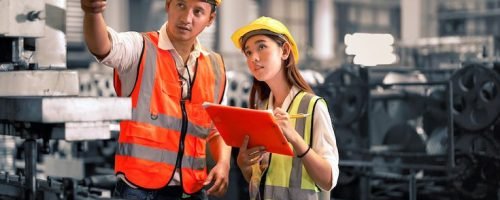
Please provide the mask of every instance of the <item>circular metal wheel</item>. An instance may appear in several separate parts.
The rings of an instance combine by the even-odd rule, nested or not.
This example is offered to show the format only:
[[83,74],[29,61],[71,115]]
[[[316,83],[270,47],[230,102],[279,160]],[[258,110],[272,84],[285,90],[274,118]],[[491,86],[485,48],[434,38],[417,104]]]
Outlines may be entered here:
[[472,64],[457,71],[451,78],[453,89],[453,110],[454,120],[457,125],[469,131],[475,131],[487,128],[496,121],[500,112],[500,76],[494,71],[482,65],[476,64]]
[[468,199],[483,199],[487,196],[488,192],[488,187],[478,181],[477,165],[477,161],[471,156],[462,154],[463,155],[457,155],[456,160],[456,168],[459,174],[460,173],[457,180],[453,181],[452,185],[461,197],[465,197]]
[[453,182],[453,185],[459,193],[462,196],[473,199],[485,199],[492,191],[490,186],[482,180],[484,173],[489,171],[482,170],[477,159],[470,153],[483,153],[487,155],[497,155],[499,151],[499,147],[493,138],[486,134],[470,133],[459,136],[456,140],[455,145],[455,149],[457,153],[456,162],[456,170],[459,174],[457,179]]
[[366,85],[362,79],[355,74],[344,69],[340,69],[331,73],[325,78],[325,82],[322,86],[318,87],[318,94],[326,99],[329,103],[329,108],[334,120],[333,123],[337,125],[348,125],[358,120],[365,110],[366,106],[367,93],[365,89]]

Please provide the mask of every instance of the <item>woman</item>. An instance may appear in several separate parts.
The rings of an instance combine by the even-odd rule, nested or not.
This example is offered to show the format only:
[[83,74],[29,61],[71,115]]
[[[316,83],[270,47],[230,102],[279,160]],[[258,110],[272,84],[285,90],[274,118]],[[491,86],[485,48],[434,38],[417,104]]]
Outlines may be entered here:
[[[295,157],[267,153],[263,147],[256,147],[247,149],[248,137],[244,141],[238,154],[237,163],[245,178],[250,184],[250,199],[319,199],[319,190],[330,191],[336,184],[339,172],[338,167],[338,152],[330,116],[325,102],[322,98],[315,96],[312,90],[299,73],[297,66],[299,55],[297,45],[288,30],[280,21],[267,17],[260,18],[239,29],[231,36],[236,47],[241,49],[246,56],[248,67],[254,78],[254,81],[250,96],[250,107],[254,109],[271,109],[284,135],[294,150]],[[290,114],[300,114],[306,114],[308,117],[297,119],[290,119]]]

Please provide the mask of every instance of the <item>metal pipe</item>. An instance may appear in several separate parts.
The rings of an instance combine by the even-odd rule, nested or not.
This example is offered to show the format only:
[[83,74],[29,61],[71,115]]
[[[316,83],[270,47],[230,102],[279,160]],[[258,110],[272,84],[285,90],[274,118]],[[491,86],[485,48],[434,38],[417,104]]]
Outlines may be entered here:
[[370,161],[347,160],[346,160],[343,160],[339,161],[339,166],[344,167],[363,167],[367,168],[386,167],[402,169],[419,170],[424,170],[437,171],[444,172],[448,171],[447,167],[439,165],[419,164],[400,164],[382,163],[378,163]]
[[26,139],[24,143],[25,153],[25,173],[26,179],[25,177],[26,183],[25,181],[26,187],[26,195],[25,199],[33,200],[36,199],[36,172],[37,150],[37,144],[35,139]]
[[450,79],[447,86],[448,92],[448,104],[447,109],[448,119],[447,123],[448,123],[448,148],[449,161],[448,165],[451,169],[455,168],[455,155],[454,148],[455,150],[454,143],[454,126],[453,105],[453,83]]
[[459,69],[459,65],[455,66],[457,67],[441,68],[427,68],[407,67],[402,66],[394,67],[386,67],[388,66],[380,67],[369,67],[369,70],[374,73],[395,72],[399,72],[403,73],[408,72],[412,72],[429,73],[448,73],[453,72]]
[[415,174],[414,170],[410,170],[409,181],[409,200],[416,200],[417,198],[417,192],[416,181]]

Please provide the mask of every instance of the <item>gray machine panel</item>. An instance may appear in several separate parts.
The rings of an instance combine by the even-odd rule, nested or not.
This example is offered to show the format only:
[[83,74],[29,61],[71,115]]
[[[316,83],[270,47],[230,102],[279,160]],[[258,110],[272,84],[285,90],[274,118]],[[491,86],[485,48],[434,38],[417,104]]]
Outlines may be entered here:
[[47,70],[35,70],[33,71],[10,71],[0,72],[0,96],[77,96],[79,92],[78,72],[74,71],[64,70],[65,71]]
[[131,119],[131,103],[130,98],[93,97],[0,97],[0,120],[4,120],[25,122],[48,123],[83,122],[102,121],[106,121],[124,119]]

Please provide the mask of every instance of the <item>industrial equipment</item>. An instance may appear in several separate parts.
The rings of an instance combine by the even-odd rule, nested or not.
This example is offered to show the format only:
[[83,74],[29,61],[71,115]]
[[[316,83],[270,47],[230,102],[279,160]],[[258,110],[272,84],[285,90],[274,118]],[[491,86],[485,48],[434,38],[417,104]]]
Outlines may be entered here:
[[[0,199],[89,199],[96,198],[102,195],[102,191],[97,191],[89,186],[89,177],[84,177],[82,167],[85,163],[78,159],[77,155],[67,157],[72,159],[60,159],[53,157],[49,164],[43,166],[46,177],[41,176],[37,169],[40,153],[48,153],[51,149],[55,140],[62,140],[73,142],[107,139],[112,138],[111,129],[113,121],[131,118],[131,106],[128,98],[93,97],[78,97],[79,91],[78,75],[76,71],[66,70],[66,45],[64,37],[66,1],[47,0],[43,1],[5,0],[0,0],[0,7],[5,8],[0,14],[0,135],[20,137],[23,141],[22,149],[24,161],[21,172],[0,172]],[[101,180],[113,180],[113,176]]]
[[[332,193],[334,198],[347,199],[429,199],[436,200],[459,199],[497,199],[500,180],[496,172],[500,169],[498,126],[500,122],[498,100],[500,92],[499,87],[498,64],[470,61],[454,67],[442,68],[382,67],[366,67],[352,66],[331,72],[325,79],[325,83],[314,88],[316,92],[327,100],[332,115],[340,157],[340,176],[338,185]],[[415,78],[417,73],[428,78]]]

